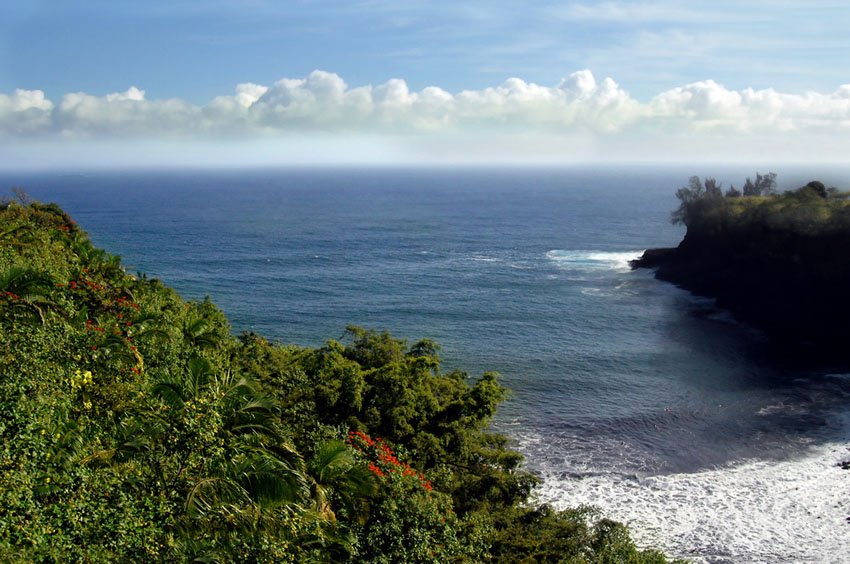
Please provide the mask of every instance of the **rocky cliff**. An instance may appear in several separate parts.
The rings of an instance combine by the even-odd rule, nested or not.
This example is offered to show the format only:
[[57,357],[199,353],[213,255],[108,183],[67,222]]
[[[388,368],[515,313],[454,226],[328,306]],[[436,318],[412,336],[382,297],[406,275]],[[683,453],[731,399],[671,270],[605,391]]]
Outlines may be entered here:
[[806,229],[770,221],[770,216],[761,214],[758,220],[728,221],[729,217],[721,214],[709,221],[692,221],[684,238],[677,248],[647,250],[632,266],[656,269],[656,278],[673,283],[696,294],[716,298],[719,306],[730,311],[737,319],[762,330],[776,343],[797,355],[818,355],[822,359],[850,361],[850,230],[837,227],[834,223],[821,229],[811,225]]

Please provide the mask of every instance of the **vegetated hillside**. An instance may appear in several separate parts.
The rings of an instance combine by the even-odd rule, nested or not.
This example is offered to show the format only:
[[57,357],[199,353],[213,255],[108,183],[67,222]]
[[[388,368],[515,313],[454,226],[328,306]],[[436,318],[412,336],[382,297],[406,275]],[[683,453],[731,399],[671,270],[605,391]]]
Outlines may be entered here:
[[778,343],[792,347],[796,353],[823,355],[832,359],[848,360],[847,340],[850,335],[850,202],[846,195],[815,180],[797,190],[775,194],[775,175],[759,176],[753,185],[763,185],[746,196],[732,188],[724,195],[713,180],[693,177],[689,186],[679,190],[680,208],[673,213],[673,220],[687,225],[687,233],[678,248],[649,250],[634,265],[657,268],[657,277],[677,284],[693,292],[717,298],[719,305],[730,310],[737,317],[763,330]]
[[624,527],[583,508],[561,512],[526,504],[536,478],[521,469],[521,455],[506,448],[506,438],[487,430],[488,422],[507,393],[492,373],[471,381],[465,372],[442,372],[436,344],[425,339],[410,345],[387,334],[351,327],[348,342],[329,341],[318,349],[273,344],[253,333],[233,338],[225,316],[209,301],[187,302],[157,280],[125,274],[118,258],[93,247],[84,232],[57,206],[31,203],[20,193],[21,201],[0,203],[0,561],[137,562],[292,562],[299,561],[416,562],[666,562],[661,553],[636,550]]

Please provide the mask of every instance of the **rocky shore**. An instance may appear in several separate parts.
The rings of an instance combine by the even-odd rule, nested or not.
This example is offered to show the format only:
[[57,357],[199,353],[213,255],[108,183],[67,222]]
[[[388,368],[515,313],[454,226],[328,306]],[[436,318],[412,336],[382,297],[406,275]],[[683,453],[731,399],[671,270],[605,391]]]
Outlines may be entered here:
[[771,228],[764,223],[730,226],[704,224],[690,226],[682,242],[675,248],[649,249],[638,259],[631,263],[633,268],[653,268],[658,279],[670,282],[695,294],[715,298],[719,307],[728,310],[736,319],[761,330],[786,353],[797,358],[850,364],[850,234],[850,230],[830,230],[826,232],[806,233],[791,229]]

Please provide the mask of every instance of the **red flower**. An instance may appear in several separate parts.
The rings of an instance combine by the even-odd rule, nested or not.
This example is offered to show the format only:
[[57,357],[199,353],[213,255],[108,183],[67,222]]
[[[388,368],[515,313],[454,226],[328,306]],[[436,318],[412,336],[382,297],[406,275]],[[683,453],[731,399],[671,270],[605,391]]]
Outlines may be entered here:
[[374,474],[381,477],[393,472],[400,473],[403,477],[416,478],[423,489],[429,492],[433,489],[431,482],[421,473],[412,468],[408,463],[400,461],[394,452],[391,446],[379,438],[373,439],[361,431],[349,431],[347,443],[372,460],[368,464],[368,469]]

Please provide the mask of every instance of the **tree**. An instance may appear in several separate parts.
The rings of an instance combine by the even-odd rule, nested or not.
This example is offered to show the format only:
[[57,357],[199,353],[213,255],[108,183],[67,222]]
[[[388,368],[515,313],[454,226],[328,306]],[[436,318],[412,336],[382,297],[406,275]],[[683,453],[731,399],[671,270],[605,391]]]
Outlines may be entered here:
[[822,182],[818,181],[811,181],[806,184],[805,188],[809,188],[822,198],[827,198],[828,194],[826,186]]
[[13,187],[11,190],[22,206],[26,207],[30,205],[33,201],[32,199],[22,187]]
[[704,182],[706,196],[718,197],[722,196],[722,183],[717,183],[715,178],[707,177]]
[[336,515],[331,503],[337,499],[339,506],[343,507],[349,517],[361,518],[366,506],[365,499],[376,492],[375,476],[363,465],[359,464],[352,451],[343,440],[330,440],[319,444],[314,455],[308,462],[306,468],[312,498],[317,514],[323,518],[335,521]]
[[756,185],[761,195],[766,196],[774,195],[776,192],[777,183],[776,182],[777,173],[770,172],[765,175],[759,175],[757,172],[756,179]]
[[681,201],[680,206],[672,214],[671,219],[672,223],[688,225],[696,217],[723,204],[721,186],[714,178],[706,178],[703,183],[698,176],[691,176],[688,186],[679,188],[676,193],[676,197]]
[[765,175],[756,174],[756,180],[754,183],[748,176],[743,188],[743,196],[767,196],[774,195],[776,190],[776,173],[771,172]]
[[671,221],[675,224],[683,224],[687,225],[693,206],[704,196],[704,190],[703,185],[698,176],[690,176],[688,187],[682,187],[677,190],[676,196],[681,202],[679,207],[672,214]]

